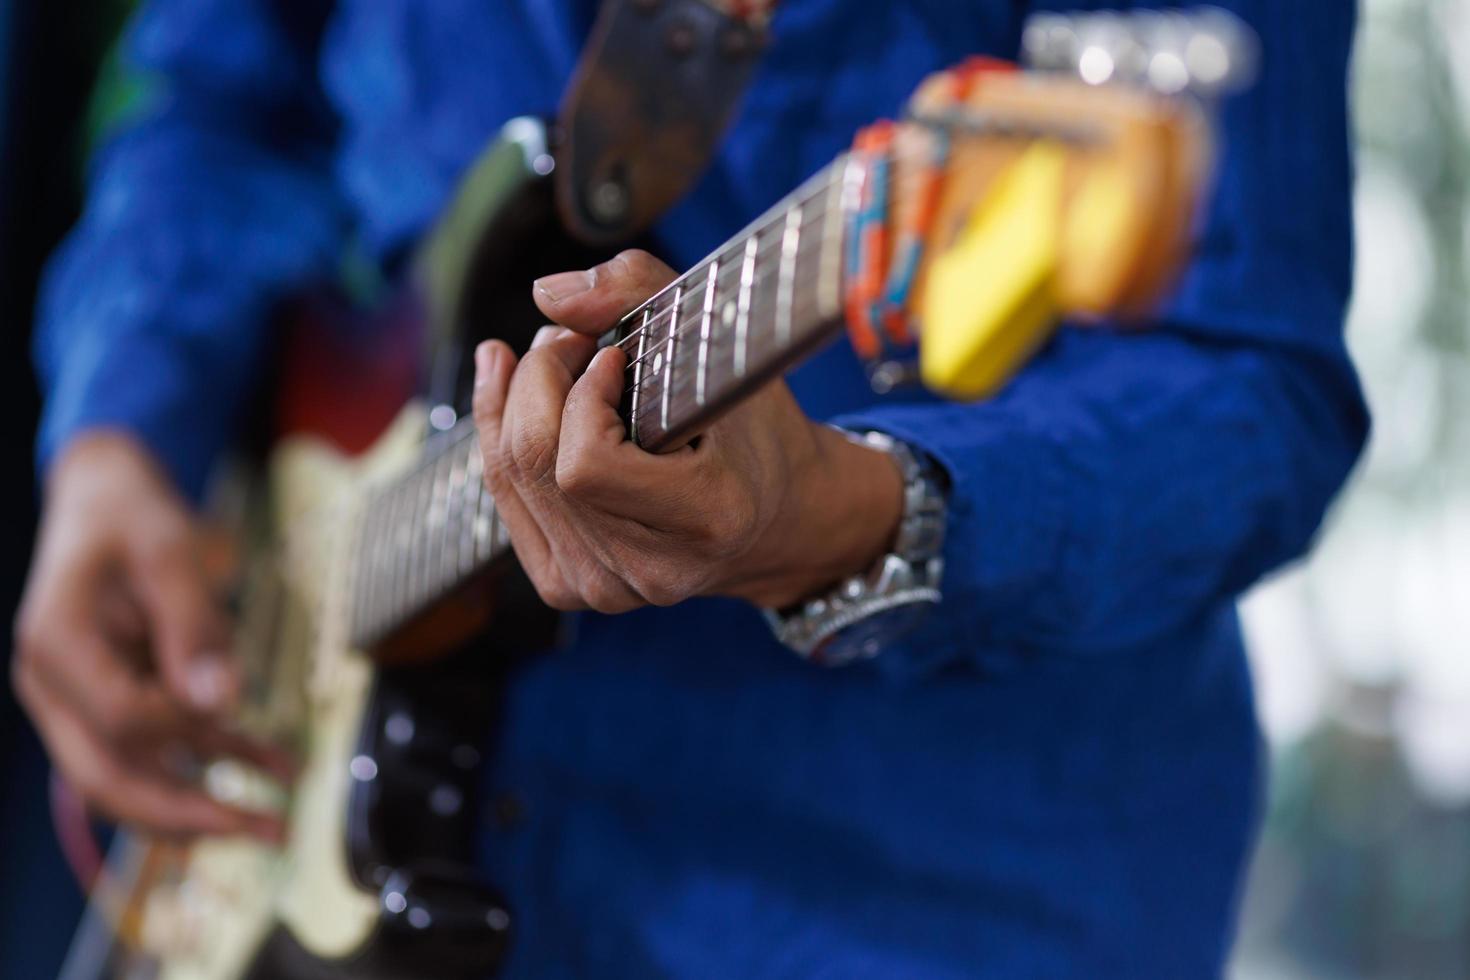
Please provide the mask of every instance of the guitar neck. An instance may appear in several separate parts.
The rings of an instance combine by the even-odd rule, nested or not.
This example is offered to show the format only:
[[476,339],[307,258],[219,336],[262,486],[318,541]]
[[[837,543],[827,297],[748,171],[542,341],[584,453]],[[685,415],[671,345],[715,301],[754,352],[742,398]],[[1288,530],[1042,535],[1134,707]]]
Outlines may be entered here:
[[707,426],[720,413],[786,369],[830,337],[841,316],[844,188],[851,186],[841,157],[621,321],[612,338],[628,353],[628,395],[625,406],[631,439],[652,452],[673,446]]
[[[716,417],[830,339],[840,326],[843,285],[844,212],[855,189],[852,170],[841,156],[702,261],[624,317],[608,338],[627,352],[625,409],[631,439],[650,452],[673,448],[708,426]],[[353,566],[356,572],[351,605],[351,638],[358,649],[370,649],[510,553],[509,537],[481,480],[481,458],[472,420],[467,418],[431,442],[418,466],[371,493],[362,508]]]

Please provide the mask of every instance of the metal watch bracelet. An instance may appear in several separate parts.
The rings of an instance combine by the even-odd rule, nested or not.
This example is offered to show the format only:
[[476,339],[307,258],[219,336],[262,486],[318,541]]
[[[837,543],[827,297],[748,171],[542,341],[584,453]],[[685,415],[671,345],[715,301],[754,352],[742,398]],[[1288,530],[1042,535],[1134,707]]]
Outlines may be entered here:
[[879,431],[851,431],[834,427],[852,442],[888,453],[896,461],[904,481],[903,511],[892,551],[880,558],[870,569],[842,581],[826,593],[784,610],[764,610],[764,614],[779,641],[809,661],[827,666],[839,666],[876,656],[892,640],[915,625],[925,611],[940,601],[946,516],[945,480],[937,466],[901,441]]

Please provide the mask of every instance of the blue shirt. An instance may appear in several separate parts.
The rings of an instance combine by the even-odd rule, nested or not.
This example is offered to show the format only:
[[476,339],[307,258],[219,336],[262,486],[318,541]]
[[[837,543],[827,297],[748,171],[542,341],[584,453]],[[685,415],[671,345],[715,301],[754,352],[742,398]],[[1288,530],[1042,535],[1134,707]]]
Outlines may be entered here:
[[[809,413],[889,430],[938,458],[953,478],[944,602],[920,633],[864,665],[833,672],[809,666],[776,644],[751,607],[707,599],[615,617],[582,616],[574,644],[534,662],[515,681],[485,780],[525,801],[526,819],[486,834],[483,863],[518,913],[510,974],[540,977],[714,977],[1205,976],[1221,970],[1260,794],[1258,736],[1233,600],[1262,573],[1302,553],[1363,443],[1368,421],[1340,333],[1350,282],[1349,164],[1344,85],[1354,6],[1339,0],[1241,0],[1231,5],[1261,33],[1264,69],[1256,87],[1223,110],[1224,159],[1193,263],[1154,333],[1065,329],[1000,396],[978,405],[875,398],[848,350],[835,346],[795,373],[791,384]],[[96,157],[87,212],[49,269],[37,356],[47,395],[41,458],[83,428],[110,424],[139,432],[191,494],[237,426],[264,359],[270,305],[304,284],[333,274],[348,241],[378,258],[402,252],[436,215],[466,165],[506,118],[555,105],[593,13],[592,0],[343,0],[328,11],[288,0],[157,0],[132,25],[131,58],[157,80],[149,111]],[[841,150],[859,124],[895,112],[923,74],[975,52],[1014,55],[1027,4],[998,0],[786,0],[773,23],[774,41],[710,173],[658,229],[671,257],[688,264]]]

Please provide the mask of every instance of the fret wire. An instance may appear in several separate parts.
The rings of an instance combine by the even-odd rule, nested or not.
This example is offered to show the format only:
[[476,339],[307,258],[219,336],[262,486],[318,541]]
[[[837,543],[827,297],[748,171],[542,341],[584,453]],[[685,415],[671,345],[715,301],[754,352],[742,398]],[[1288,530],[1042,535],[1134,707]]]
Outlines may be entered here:
[[739,379],[745,372],[746,349],[745,345],[748,332],[748,325],[751,300],[751,291],[755,281],[755,268],[760,245],[760,232],[758,231],[747,239],[742,265],[735,331],[736,341],[734,355],[734,376]]
[[[713,259],[707,259],[694,266],[664,289],[675,287],[683,288],[688,287],[689,283],[702,276],[706,275],[706,268]],[[792,209],[786,209],[767,222],[752,231],[744,237],[745,241],[755,238],[765,239],[770,240],[767,236],[767,232],[775,231],[776,225],[786,221],[786,212]],[[663,290],[656,293],[635,310],[627,316],[636,316],[645,307],[651,307],[656,306],[657,302],[663,298]],[[628,332],[629,333],[617,342],[619,347],[637,339],[643,328],[639,328]],[[726,251],[733,251],[728,243],[717,254],[722,254]],[[730,241],[741,241],[741,237],[737,236]],[[790,207],[797,207],[797,204],[792,203]],[[735,266],[735,269],[742,269],[742,266]],[[818,210],[812,213],[820,213],[820,210]],[[655,319],[662,314],[656,314]],[[624,347],[625,353],[628,348]],[[779,237],[774,240],[779,241]]]
[[708,352],[712,317],[716,291],[716,285],[720,263],[718,257],[710,265],[705,290],[698,356],[696,398],[700,405],[705,404],[708,364]]
[[845,179],[831,181],[823,198],[825,215],[819,254],[818,293],[819,308],[828,316],[836,316],[841,311],[843,242],[845,228],[843,200],[847,180],[853,169],[854,161],[850,154],[846,154],[833,165],[839,167]]
[[792,292],[794,285],[796,254],[799,247],[801,226],[801,209],[799,206],[789,212],[783,236],[778,281],[775,324],[778,344],[783,346],[789,343],[791,334]]
[[666,431],[668,427],[669,403],[669,394],[671,387],[676,335],[678,327],[678,314],[683,287],[675,288],[670,314],[670,323],[668,339],[666,344],[663,385],[663,394],[661,400],[661,425]]
[[[814,199],[825,190],[827,181],[832,178],[832,165],[828,164],[809,177],[794,190],[774,204],[707,257],[694,265],[690,270],[665,286],[629,313],[624,319],[636,316],[646,307],[654,305],[667,293],[686,284],[692,276],[697,276],[712,256],[728,250],[730,243],[740,240],[773,226],[784,218],[786,210],[796,202]],[[633,339],[638,331],[634,330],[618,342],[619,346]]]
[[[722,262],[716,289],[717,293],[732,284],[736,284],[744,270],[743,261],[736,263],[733,259],[728,263]],[[679,321],[678,334],[681,339],[692,332],[696,325],[702,323],[703,310],[700,305],[689,315]],[[646,347],[644,357],[653,357],[663,351],[667,338],[666,333],[663,340],[652,340]],[[758,248],[765,249],[772,244],[779,244],[779,236],[759,241]],[[758,255],[755,266],[757,270],[763,270],[771,265]],[[638,357],[630,357],[624,370],[631,370],[638,362]],[[653,315],[655,320],[669,313],[668,309]],[[653,328],[654,324],[650,322],[648,336],[654,336]],[[746,241],[755,241],[754,236]],[[760,277],[758,272],[756,278],[758,282]]]
[[[764,256],[757,254],[755,265],[754,286],[765,284],[769,274],[780,272],[781,249],[777,248],[772,261],[766,261]],[[625,365],[625,370],[631,370],[641,362],[664,353],[668,343],[667,333],[664,339],[650,344],[644,344],[645,336],[640,335],[640,353]],[[702,322],[702,311],[679,321],[675,339],[682,339],[692,333],[695,325]],[[801,229],[806,228],[820,218],[824,209],[814,209],[810,212],[804,208]],[[759,249],[765,249],[768,243],[779,245],[784,241],[784,236],[772,236],[770,240],[760,242]],[[664,316],[667,310],[654,315],[654,319]],[[801,257],[799,251],[795,257],[799,261]]]
[[[815,326],[803,328],[802,333],[806,333],[815,328],[816,324],[828,324],[832,322],[832,318],[820,316],[813,300],[799,298],[794,305],[794,319],[799,322],[809,322]],[[682,402],[685,396],[689,394],[689,384],[676,385],[669,395],[671,402],[671,418],[674,414],[673,405]],[[644,408],[642,417],[646,419],[654,413],[655,409],[651,405]],[[719,342],[716,341],[712,356],[718,355]],[[631,423],[639,420],[630,418]]]
[[[637,332],[638,338],[637,354],[631,366],[635,367],[631,409],[630,414],[634,417],[638,417],[643,378],[643,359],[648,337],[648,325],[652,310],[652,306],[644,308],[642,323]],[[634,435],[636,440],[636,431]]]
[[[625,367],[625,371],[636,368],[648,358],[662,352],[667,343],[667,339],[654,345],[636,360]],[[767,282],[773,273],[779,273],[779,265],[768,264],[754,275],[753,286],[759,286]],[[678,336],[684,336],[690,331],[698,318],[693,317],[681,322],[678,332]],[[641,383],[636,379],[625,388],[626,393],[636,391],[636,386]],[[717,343],[723,340],[723,336],[714,336],[711,341]],[[750,315],[748,297],[746,315]],[[736,334],[737,340],[741,332],[737,328]]]

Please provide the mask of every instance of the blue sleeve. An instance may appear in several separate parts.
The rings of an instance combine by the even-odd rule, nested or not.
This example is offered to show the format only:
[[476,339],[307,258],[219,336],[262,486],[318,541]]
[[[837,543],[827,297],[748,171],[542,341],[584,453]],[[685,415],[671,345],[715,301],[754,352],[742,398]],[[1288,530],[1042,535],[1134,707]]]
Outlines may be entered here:
[[892,652],[892,669],[910,674],[968,657],[998,668],[1026,655],[1120,652],[1179,630],[1230,601],[1264,573],[1304,552],[1365,441],[1369,420],[1341,334],[1351,275],[1350,174],[1345,85],[1355,6],[1338,0],[1258,1],[1234,5],[1262,36],[1262,73],[1254,89],[1228,103],[1222,121],[1225,157],[1195,259],[1154,331],[1142,334],[1066,328],[998,397],[981,404],[885,406],[837,421],[891,432],[936,457],[953,479],[943,607],[920,634]]
[[328,174],[332,124],[316,82],[315,46],[325,17],[324,5],[290,0],[153,0],[131,22],[125,50],[130,68],[140,73],[147,91],[142,115],[93,158],[84,216],[52,260],[42,286],[35,355],[46,401],[38,447],[42,468],[65,442],[84,429],[119,428],[134,433],[155,451],[183,491],[198,497],[211,464],[241,423],[267,348],[271,307],[288,291],[330,268],[339,251],[342,217]]

